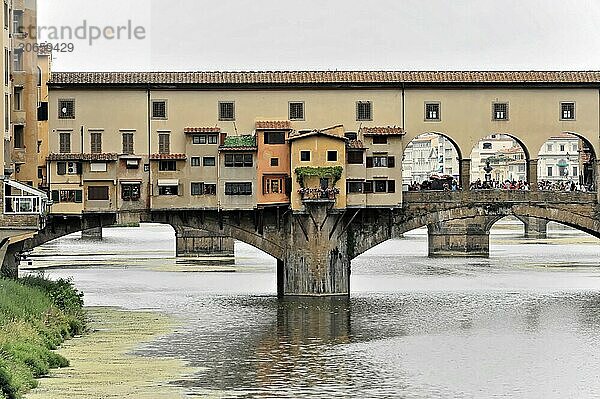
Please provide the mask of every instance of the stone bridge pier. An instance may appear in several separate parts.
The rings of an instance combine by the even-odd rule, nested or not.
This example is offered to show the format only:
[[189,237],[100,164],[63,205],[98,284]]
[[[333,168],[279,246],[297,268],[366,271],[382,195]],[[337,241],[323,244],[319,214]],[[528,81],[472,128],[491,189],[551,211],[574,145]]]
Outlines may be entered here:
[[544,219],[532,217],[522,217],[518,218],[524,223],[524,235],[526,238],[543,239],[547,238],[547,226],[549,221]]
[[234,239],[225,235],[188,227],[178,226],[175,231],[176,237],[176,257],[221,257],[233,260],[234,256]]
[[484,257],[489,257],[489,236],[491,224],[493,224],[493,218],[482,216],[477,217],[438,222],[427,225],[428,233],[428,252],[430,257],[459,256]]

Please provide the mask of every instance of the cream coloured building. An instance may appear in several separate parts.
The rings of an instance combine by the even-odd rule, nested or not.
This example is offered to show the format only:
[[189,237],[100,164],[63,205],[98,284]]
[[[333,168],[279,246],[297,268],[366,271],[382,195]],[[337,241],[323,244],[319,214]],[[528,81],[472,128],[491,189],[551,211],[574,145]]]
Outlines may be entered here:
[[[337,161],[319,161],[313,168],[323,168],[331,162],[343,168],[342,181],[335,183],[339,193],[337,207],[362,206],[393,207],[401,204],[402,160],[413,139],[429,132],[444,138],[430,145],[428,168],[468,180],[476,177],[485,157],[512,148],[517,141],[523,148],[525,175],[534,179],[538,168],[538,149],[552,136],[566,131],[573,132],[595,152],[599,145],[599,103],[597,88],[600,84],[600,72],[522,72],[500,73],[456,72],[224,72],[122,73],[54,73],[49,84],[49,182],[55,203],[52,208],[54,213],[127,209],[165,208],[250,209],[260,206],[265,194],[267,166],[257,138],[257,121],[286,125],[284,136],[290,152],[290,165],[280,169],[277,183],[278,205],[287,197],[283,189],[289,172],[292,185],[296,182],[295,170],[303,162],[292,149],[296,136],[312,132],[325,132],[332,126],[344,149],[337,148]],[[315,134],[315,145],[326,151],[333,144]],[[492,149],[479,147],[482,140],[492,142]],[[243,136],[241,147],[229,144]],[[566,112],[576,106],[576,119]],[[290,203],[298,189],[292,186]],[[302,209],[299,202],[293,208]]]

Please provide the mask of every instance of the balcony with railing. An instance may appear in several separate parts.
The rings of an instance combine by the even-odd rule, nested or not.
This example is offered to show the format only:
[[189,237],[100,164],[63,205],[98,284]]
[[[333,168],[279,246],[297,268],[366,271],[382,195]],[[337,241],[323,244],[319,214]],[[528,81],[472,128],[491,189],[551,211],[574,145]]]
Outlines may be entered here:
[[339,195],[340,191],[338,188],[302,188],[297,191],[300,195],[303,202],[335,202],[338,195]]

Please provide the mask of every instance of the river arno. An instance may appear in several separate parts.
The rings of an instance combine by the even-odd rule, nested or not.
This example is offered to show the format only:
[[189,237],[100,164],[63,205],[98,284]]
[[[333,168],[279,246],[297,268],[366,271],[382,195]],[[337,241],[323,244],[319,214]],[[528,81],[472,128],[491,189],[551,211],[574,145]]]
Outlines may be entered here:
[[73,235],[36,250],[32,258],[35,267],[53,267],[47,274],[54,277],[73,277],[88,306],[116,306],[128,309],[158,310],[177,317],[183,325],[177,332],[143,347],[137,353],[146,356],[175,356],[200,369],[193,378],[172,382],[184,386],[191,396],[255,398],[600,398],[600,241],[580,233],[561,230],[552,231],[553,239],[540,241],[522,240],[516,228],[494,230],[490,259],[427,259],[427,239],[421,230],[375,248],[352,262],[351,300],[276,300],[275,261],[245,244],[238,244],[236,266],[200,265],[178,261],[173,257],[174,236],[169,227],[151,225],[141,228],[106,229],[103,242],[85,241]]

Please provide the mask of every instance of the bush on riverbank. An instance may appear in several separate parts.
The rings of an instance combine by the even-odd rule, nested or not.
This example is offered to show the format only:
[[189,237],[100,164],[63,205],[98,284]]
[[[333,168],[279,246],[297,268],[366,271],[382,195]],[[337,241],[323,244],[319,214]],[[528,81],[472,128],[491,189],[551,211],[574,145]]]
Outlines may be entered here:
[[52,351],[66,339],[83,332],[85,327],[84,320],[82,294],[78,292],[68,280],[51,281],[41,276],[36,277],[30,276],[17,281],[0,279],[0,398],[14,399],[21,397],[23,393],[37,385],[36,378],[47,374],[51,368],[68,366],[68,360]]

